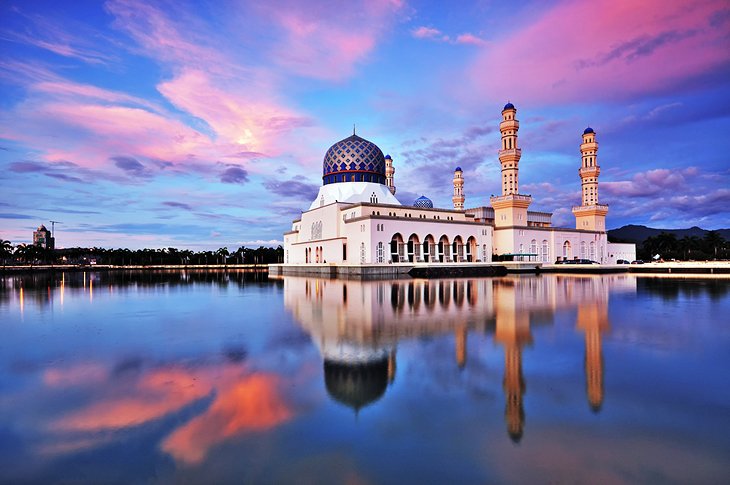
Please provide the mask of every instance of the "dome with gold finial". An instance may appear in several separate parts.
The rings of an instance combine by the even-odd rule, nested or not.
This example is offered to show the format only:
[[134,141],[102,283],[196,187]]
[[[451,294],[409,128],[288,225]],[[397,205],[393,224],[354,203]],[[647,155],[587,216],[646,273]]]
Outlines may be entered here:
[[385,173],[385,158],[383,153],[377,145],[354,134],[349,137],[337,142],[328,149],[324,157],[323,166],[323,185],[342,182],[369,182],[385,184],[386,180]]

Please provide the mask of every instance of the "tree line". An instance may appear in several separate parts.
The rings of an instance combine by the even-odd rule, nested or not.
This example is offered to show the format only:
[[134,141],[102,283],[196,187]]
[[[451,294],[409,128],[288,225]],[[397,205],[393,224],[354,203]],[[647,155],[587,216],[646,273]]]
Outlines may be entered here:
[[255,249],[241,246],[232,253],[226,246],[213,251],[195,251],[170,247],[161,249],[143,249],[133,250],[127,249],[85,248],[81,247],[49,250],[39,246],[23,243],[13,246],[10,241],[0,239],[0,258],[3,264],[80,264],[129,265],[181,265],[240,264],[267,264],[283,262],[283,247],[274,248],[261,246]]
[[678,239],[674,234],[663,232],[655,236],[651,236],[644,240],[642,244],[637,247],[637,255],[640,259],[649,260],[658,255],[663,259],[692,260],[724,260],[730,258],[730,246],[718,231],[708,231],[703,238],[695,236],[688,236]]

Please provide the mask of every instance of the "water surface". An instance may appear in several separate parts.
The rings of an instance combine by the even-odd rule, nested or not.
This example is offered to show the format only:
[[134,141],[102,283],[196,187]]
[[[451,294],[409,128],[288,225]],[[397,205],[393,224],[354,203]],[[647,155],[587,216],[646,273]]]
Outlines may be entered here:
[[0,482],[6,483],[349,483],[456,482],[723,483],[730,477],[730,279],[649,277],[626,275],[584,276],[554,275],[465,279],[362,281],[290,277],[275,279],[252,273],[132,272],[9,276],[0,281]]

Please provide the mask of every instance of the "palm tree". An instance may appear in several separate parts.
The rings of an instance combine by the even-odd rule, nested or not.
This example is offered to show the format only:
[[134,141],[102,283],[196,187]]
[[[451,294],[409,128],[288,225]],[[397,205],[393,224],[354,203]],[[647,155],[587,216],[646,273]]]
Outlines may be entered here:
[[215,252],[216,256],[220,257],[222,259],[224,266],[226,263],[226,257],[230,254],[228,249],[227,247],[224,247],[220,248]]
[[13,251],[13,247],[10,241],[6,240],[0,239],[0,257],[3,261],[3,266],[5,263],[7,258],[11,256]]
[[705,234],[703,241],[708,253],[714,254],[714,258],[717,259],[718,253],[718,249],[722,248],[725,242],[724,238],[720,234],[718,231],[710,231]]
[[32,264],[40,255],[39,248],[34,245],[22,243],[16,246],[14,254],[18,256],[24,262]]
[[685,260],[691,259],[692,251],[698,252],[701,251],[701,240],[696,236],[686,236],[678,241],[678,246],[680,251],[682,251]]
[[670,233],[663,232],[658,235],[654,237],[654,243],[658,254],[662,256],[667,256],[677,249],[677,240],[675,235]]

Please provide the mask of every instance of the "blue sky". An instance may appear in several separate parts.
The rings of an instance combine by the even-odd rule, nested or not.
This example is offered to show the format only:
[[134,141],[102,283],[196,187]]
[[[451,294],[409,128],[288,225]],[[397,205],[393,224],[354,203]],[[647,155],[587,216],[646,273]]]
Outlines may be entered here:
[[31,241],[33,228],[57,219],[58,246],[233,248],[243,245],[276,244],[321,185],[321,162],[327,147],[350,134],[354,122],[360,134],[394,157],[399,200],[407,204],[424,193],[439,207],[450,207],[452,169],[459,164],[465,171],[466,207],[486,205],[490,194],[499,193],[498,128],[501,108],[508,100],[517,105],[522,152],[520,192],[533,194],[533,209],[554,212],[554,224],[572,227],[571,206],[580,203],[579,136],[588,124],[596,130],[599,147],[600,201],[609,204],[608,228],[634,223],[669,228],[697,225],[707,228],[730,227],[730,138],[724,135],[730,127],[730,9],[725,2],[573,2],[406,2],[401,0],[357,2],[154,2],[112,0],[105,2],[3,2],[0,13],[0,237],[18,243]]

